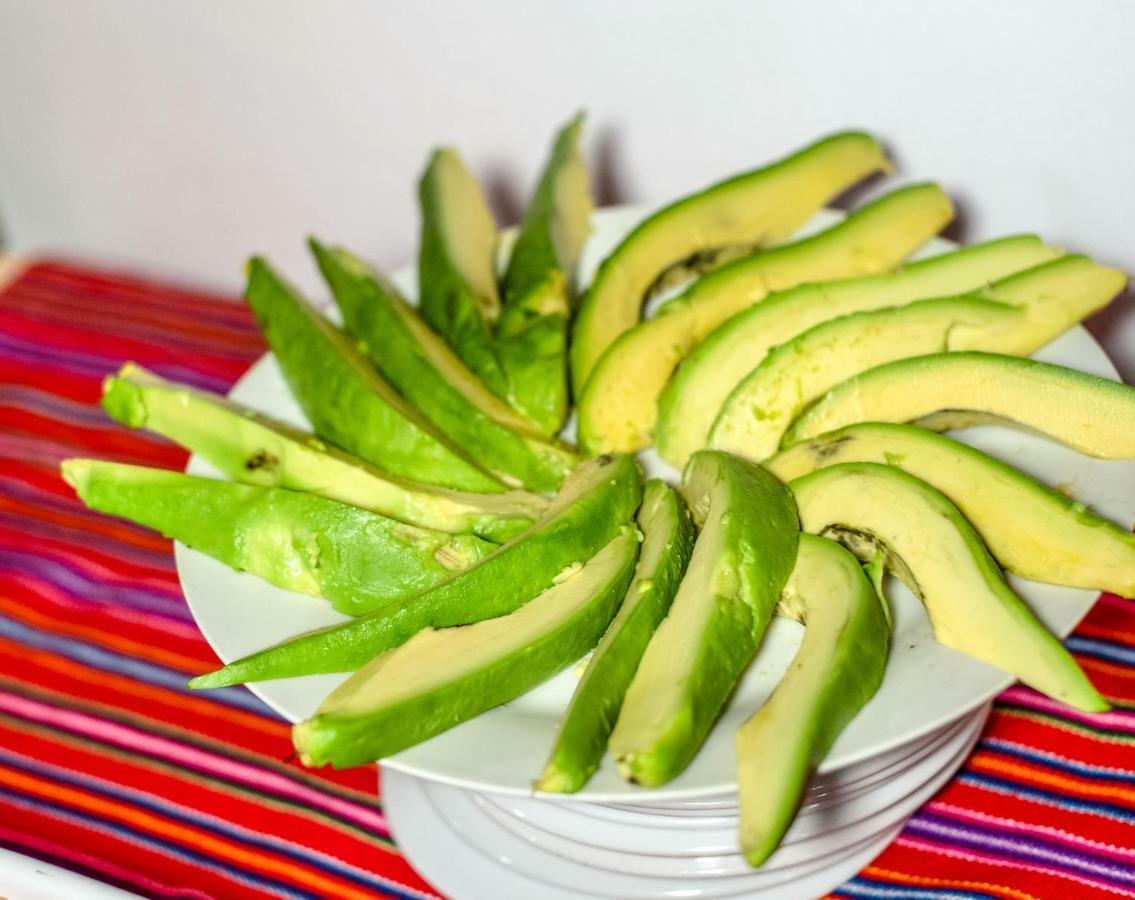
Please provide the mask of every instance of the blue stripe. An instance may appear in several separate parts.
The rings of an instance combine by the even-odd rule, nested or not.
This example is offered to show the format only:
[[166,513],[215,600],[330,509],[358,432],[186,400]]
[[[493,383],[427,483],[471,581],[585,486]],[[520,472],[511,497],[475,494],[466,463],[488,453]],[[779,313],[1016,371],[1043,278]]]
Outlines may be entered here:
[[981,740],[980,746],[1015,758],[1043,764],[1047,767],[1074,774],[1086,776],[1098,780],[1105,780],[1126,783],[1135,783],[1135,771],[1119,770],[1064,759],[1045,751],[1018,747],[996,738],[990,738]]
[[26,551],[4,548],[0,553],[0,567],[9,566],[18,571],[32,574],[49,582],[75,597],[87,601],[118,606],[133,606],[157,612],[163,615],[183,621],[193,621],[180,590],[172,586],[167,592],[156,587],[138,588],[120,582],[109,582],[76,570],[57,559]]
[[1020,797],[1071,811],[1098,815],[1135,825],[1135,813],[1118,805],[1078,799],[1070,796],[996,777],[966,771],[955,777],[958,781],[1000,793]]
[[0,748],[0,760],[15,769],[40,775],[61,783],[80,788],[103,797],[130,804],[167,817],[181,823],[196,826],[263,850],[267,850],[370,889],[379,888],[393,896],[414,900],[425,895],[408,891],[390,883],[376,875],[315,851],[265,834],[261,834],[218,818],[174,804],[138,790],[102,782],[94,783],[67,770],[10,753]]
[[[45,650],[94,668],[125,676],[187,695],[205,698],[202,692],[190,690],[186,685],[187,675],[177,670],[147,661],[123,655],[77,638],[63,637],[32,627],[0,614],[0,635],[36,649]],[[210,691],[207,698],[232,707],[278,721],[280,716],[242,686],[232,686]]]
[[994,895],[954,889],[930,889],[923,887],[896,885],[867,878],[861,875],[850,880],[831,893],[836,896],[879,898],[908,898],[908,900],[985,900]]
[[81,402],[28,385],[7,383],[0,386],[0,403],[13,405],[40,415],[82,426],[105,428],[110,425],[110,419],[99,405]]
[[[248,887],[273,892],[280,896],[305,900],[318,900],[318,895],[305,892],[271,878],[235,868],[232,864],[219,862],[211,857],[162,839],[151,836],[128,826],[100,819],[12,789],[0,787],[0,797],[15,806],[46,814],[83,827],[119,838],[230,878]],[[99,873],[95,870],[89,873],[97,879]]]
[[1065,641],[1066,647],[1073,652],[1095,658],[1127,665],[1135,665],[1135,649],[1105,641],[1074,635]]

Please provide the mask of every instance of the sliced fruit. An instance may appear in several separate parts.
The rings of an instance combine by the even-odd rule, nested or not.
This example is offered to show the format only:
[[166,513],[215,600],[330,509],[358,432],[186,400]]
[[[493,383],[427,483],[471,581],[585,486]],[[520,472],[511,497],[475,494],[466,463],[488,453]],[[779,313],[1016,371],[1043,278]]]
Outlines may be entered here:
[[665,304],[655,318],[636,325],[610,346],[595,366],[579,402],[579,432],[582,444],[590,452],[632,452],[648,445],[657,414],[658,399],[678,364],[698,343],[732,315],[764,299],[769,292],[809,281],[888,271],[937,233],[953,216],[950,202],[937,185],[919,185],[896,191],[860,209],[832,228],[803,240],[738,259],[698,281],[681,296]]
[[421,629],[463,625],[511,613],[547,587],[566,569],[582,563],[610,541],[633,516],[642,496],[638,465],[629,457],[607,457],[585,462],[568,477],[541,520],[458,577],[446,580],[433,588],[355,620],[304,635],[233,662],[218,670],[192,679],[190,687],[203,688],[308,674],[353,671],[383,651],[402,644]]
[[978,290],[991,282],[1059,256],[1062,251],[1048,246],[1035,236],[1016,236],[968,247],[905,266],[893,274],[805,284],[774,294],[734,316],[715,330],[684,360],[659,397],[654,443],[660,455],[674,466],[683,466],[690,454],[706,445],[714,419],[732,390],[773,349],[821,322],[843,315]]
[[804,409],[841,380],[887,360],[933,351],[963,349],[1011,332],[1024,315],[1010,305],[978,299],[956,298],[922,301],[907,306],[853,314],[819,324],[771,352],[758,367],[737,386],[718,415],[709,438],[713,447],[761,461],[775,452],[787,428]]
[[668,614],[652,637],[627,693],[608,746],[623,777],[648,787],[662,784],[678,775],[696,754],[756,649],[794,563],[798,538],[798,526],[792,496],[781,482],[761,467],[720,452],[703,451],[693,455],[684,475],[683,492],[695,521],[701,525],[690,562]]
[[603,352],[623,333],[638,323],[644,297],[660,273],[689,257],[716,248],[740,245],[751,249],[783,241],[830,200],[871,173],[890,168],[883,150],[871,136],[856,131],[833,135],[773,164],[733,177],[673,203],[646,219],[603,261],[583,299],[573,329],[571,353],[572,388],[577,398]]
[[393,476],[323,442],[311,434],[272,419],[221,396],[163,379],[132,362],[104,382],[102,404],[109,415],[131,428],[144,428],[166,437],[205,459],[225,476],[244,483],[304,491],[357,506],[406,523],[453,534],[470,533],[499,544],[528,527],[547,507],[547,499],[521,490],[492,495],[455,491]]
[[656,479],[647,483],[637,521],[643,538],[637,569],[618,613],[602,638],[579,682],[560,727],[557,739],[541,777],[534,784],[535,790],[569,793],[581,790],[599,766],[627,690],[654,631],[666,615],[690,558],[694,540],[694,528],[684,504],[675,491]]
[[426,321],[448,341],[462,361],[496,396],[507,397],[507,382],[493,348],[493,329],[502,309],[493,265],[498,230],[480,187],[454,148],[436,149],[418,185],[422,222],[419,261],[419,306]]
[[1036,618],[1005,582],[1002,573],[971,525],[944,495],[924,482],[896,468],[874,463],[844,463],[815,471],[791,482],[803,531],[835,538],[864,559],[880,546],[885,550],[888,566],[924,603],[937,639],[942,644],[1009,673],[1040,692],[1083,711],[1100,711],[1109,708],[1065,648]]
[[502,282],[503,306],[496,333],[496,352],[508,384],[509,401],[533,420],[545,435],[557,434],[564,422],[568,407],[567,370],[567,328],[573,300],[573,277],[578,258],[590,229],[591,203],[588,174],[577,144],[584,121],[581,113],[558,133],[533,197],[524,216]]
[[817,325],[770,353],[729,395],[710,433],[713,446],[761,460],[774,452],[790,422],[828,390],[857,373],[893,360],[943,351],[984,350],[1025,355],[1038,349],[1081,317],[1107,303],[1122,285],[1122,274],[1096,265],[1084,257],[1064,257],[1012,276],[976,294],[854,314]]
[[809,778],[845,727],[875,694],[883,680],[891,630],[884,612],[885,604],[853,555],[833,541],[802,534],[795,566],[781,597],[778,612],[805,624],[803,640],[785,675],[765,704],[736,733],[741,849],[750,865],[761,866],[778,846],[792,822]]
[[386,757],[412,746],[525,693],[580,658],[597,643],[618,608],[632,574],[638,543],[636,530],[629,526],[577,570],[510,614],[460,627],[421,630],[404,644],[374,658],[328,696],[313,717],[293,727],[293,742],[305,765],[354,766]]
[[895,466],[940,490],[975,528],[994,557],[1009,571],[1024,578],[1068,586],[1107,591],[1126,597],[1135,596],[1135,535],[996,459],[950,438],[910,425],[870,422],[850,426],[794,445],[767,460],[764,465],[785,482],[824,467],[847,462],[873,462]]
[[383,376],[431,422],[501,480],[536,491],[553,491],[579,459],[565,445],[545,439],[529,420],[513,411],[509,405],[489,391],[381,274],[342,248],[327,248],[312,239],[311,248],[341,310],[347,332],[352,335]]
[[356,616],[430,587],[472,566],[498,547],[469,535],[453,535],[421,528],[314,495],[281,489],[238,484],[158,469],[86,459],[73,459],[62,462],[62,475],[88,507],[144,525],[224,563],[286,589],[327,598],[338,611]]
[[994,423],[1038,432],[1090,456],[1105,459],[1135,459],[1135,389],[1127,385],[1052,364],[989,353],[970,352],[957,354],[932,354],[881,365],[839,384],[800,418],[784,438],[787,445],[861,421],[913,422],[935,432]]
[[505,486],[467,457],[391,387],[347,337],[272,271],[265,261],[255,257],[249,262],[246,298],[292,392],[317,433],[346,450],[393,474],[455,489],[485,492],[503,492]]

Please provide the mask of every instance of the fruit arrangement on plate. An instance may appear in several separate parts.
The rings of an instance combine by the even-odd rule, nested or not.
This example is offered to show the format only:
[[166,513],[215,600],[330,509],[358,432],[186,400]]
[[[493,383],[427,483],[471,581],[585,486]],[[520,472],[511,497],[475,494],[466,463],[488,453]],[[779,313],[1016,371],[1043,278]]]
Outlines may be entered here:
[[[943,432],[992,422],[1041,434],[1096,459],[1135,460],[1135,388],[1028,357],[1121,293],[1125,275],[1025,234],[904,263],[952,220],[951,202],[935,183],[901,187],[800,238],[796,233],[833,199],[890,164],[876,139],[857,131],[832,135],[779,161],[720,182],[652,213],[621,239],[586,285],[575,274],[593,217],[577,117],[558,134],[532,200],[511,242],[502,240],[478,184],[452,149],[435,151],[420,182],[422,225],[416,302],[352,252],[312,240],[309,245],[338,308],[340,326],[301,296],[265,259],[249,261],[246,299],[310,431],[128,364],[105,382],[103,408],[122,424],[163,434],[208,462],[222,479],[85,459],[66,460],[63,475],[90,508],[138,522],[238,570],[337,609],[343,620],[236,659],[191,681],[196,689],[331,673],[351,673],[292,734],[305,764],[354,766],[389,757],[521,696],[587,656],[533,789],[548,794],[581,792],[607,755],[625,780],[648,789],[673,782],[699,753],[777,616],[804,623],[802,643],[778,686],[735,734],[741,849],[754,867],[767,860],[790,827],[813,772],[886,677],[893,622],[882,580],[893,573],[923,602],[938,641],[1084,712],[1108,707],[1074,660],[1004,576],[1135,595],[1135,536],[1081,503]],[[651,448],[681,477],[645,480],[637,454]]]

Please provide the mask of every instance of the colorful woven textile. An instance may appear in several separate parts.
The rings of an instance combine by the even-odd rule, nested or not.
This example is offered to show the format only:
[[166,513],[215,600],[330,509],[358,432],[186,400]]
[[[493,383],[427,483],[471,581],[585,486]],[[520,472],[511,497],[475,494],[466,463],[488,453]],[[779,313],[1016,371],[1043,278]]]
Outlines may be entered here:
[[[224,391],[264,349],[243,306],[221,298],[67,265],[34,264],[0,294],[0,845],[149,896],[176,897],[436,896],[389,840],[373,767],[339,773],[306,771],[293,760],[287,725],[243,688],[191,694],[183,682],[218,662],[183,604],[168,542],[146,531],[84,510],[57,476],[58,460],[80,454],[169,467],[182,467],[186,454],[165,441],[113,425],[97,406],[100,380],[127,359],[206,389]],[[1135,895],[1135,604],[1105,596],[1069,644],[1117,711],[1097,717],[1071,713],[1029,690],[1015,687],[1000,698],[983,740],[962,773],[913,819],[893,846],[834,896],[903,898],[1063,898]]]

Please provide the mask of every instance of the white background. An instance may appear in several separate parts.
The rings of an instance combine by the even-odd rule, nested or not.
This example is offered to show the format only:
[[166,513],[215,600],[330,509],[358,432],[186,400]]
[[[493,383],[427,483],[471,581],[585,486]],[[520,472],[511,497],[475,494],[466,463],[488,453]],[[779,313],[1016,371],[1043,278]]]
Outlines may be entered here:
[[[252,2],[0,0],[0,225],[10,250],[60,249],[75,256],[112,260],[236,291],[245,255],[267,251],[303,284],[316,284],[301,241],[310,232],[350,245],[389,267],[411,260],[416,244],[415,180],[431,145],[453,141],[489,186],[502,223],[517,218],[554,127],[580,106],[591,113],[587,142],[602,202],[659,201],[783,153],[823,133],[849,126],[869,128],[889,142],[904,180],[937,178],[963,210],[955,235],[969,241],[1027,229],[1135,272],[1135,3],[1124,0],[987,0],[839,2],[536,2]],[[1135,377],[1135,306],[1130,297],[1091,324],[1130,380]]]

